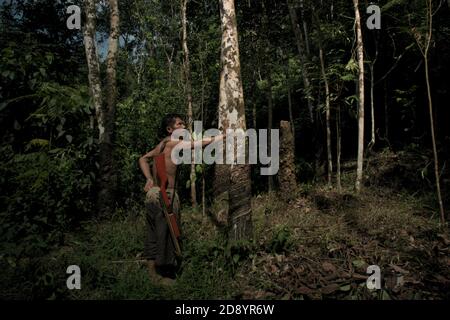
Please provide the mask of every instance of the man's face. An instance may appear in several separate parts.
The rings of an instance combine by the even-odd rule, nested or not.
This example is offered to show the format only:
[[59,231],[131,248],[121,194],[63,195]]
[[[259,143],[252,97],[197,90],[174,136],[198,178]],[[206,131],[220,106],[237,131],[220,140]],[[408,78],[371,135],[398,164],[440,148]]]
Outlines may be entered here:
[[170,129],[169,126],[167,129],[170,135],[173,131],[174,131],[178,129],[185,129],[185,124],[183,120],[179,118],[176,118],[175,122]]

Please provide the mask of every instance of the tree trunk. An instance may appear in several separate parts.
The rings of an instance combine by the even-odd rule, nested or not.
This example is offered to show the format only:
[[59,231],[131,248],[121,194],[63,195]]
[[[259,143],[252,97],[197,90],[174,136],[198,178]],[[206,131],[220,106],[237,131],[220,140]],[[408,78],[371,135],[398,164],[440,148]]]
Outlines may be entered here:
[[288,101],[289,117],[291,125],[292,134],[293,138],[294,152],[294,156],[295,154],[295,127],[293,115],[292,110],[292,104],[291,89],[289,75],[287,81],[288,82],[287,85]]
[[[221,48],[221,61],[222,69],[220,79],[219,106],[219,129],[226,132],[226,129],[246,129],[245,112],[242,82],[240,66],[238,40],[236,15],[235,12],[234,0],[220,0],[220,6],[222,37]],[[250,165],[233,165],[230,169],[230,165],[216,165],[216,182],[223,183],[221,190],[228,189],[229,219],[228,218],[229,234],[229,239],[233,240],[246,239],[250,237],[252,232],[251,205]],[[218,199],[225,199],[226,197]]]
[[295,172],[294,141],[289,121],[280,121],[280,169],[278,175],[281,196],[284,201],[289,201],[292,197],[296,195],[297,190],[297,186]]
[[376,41],[376,50],[375,57],[371,63],[370,64],[370,93],[371,115],[371,140],[368,145],[368,150],[371,150],[375,144],[376,140],[375,131],[375,123],[374,102],[374,84],[375,86],[374,79],[374,66],[377,60],[378,54],[378,46]]
[[442,198],[440,186],[440,179],[439,170],[438,157],[436,143],[434,126],[433,111],[431,93],[429,78],[428,60],[428,56],[426,55],[424,56],[425,64],[425,72],[427,88],[428,102],[429,107],[430,121],[432,141],[433,148],[434,162],[434,168],[436,183],[436,188],[440,212],[440,216],[441,224],[445,224],[445,215]]
[[[190,65],[189,52],[187,44],[187,23],[186,14],[187,4],[188,0],[182,0],[181,12],[182,14],[182,45],[184,56],[184,62],[183,64],[184,68],[185,84],[187,99],[187,103],[188,129],[192,136],[193,126],[192,90],[191,77]],[[190,178],[191,200],[192,206],[195,207],[197,206],[196,195],[196,186],[195,179],[196,181],[195,161],[192,161],[190,171]],[[190,158],[194,160],[195,156],[194,150],[191,151],[192,158]]]
[[341,165],[340,161],[341,157],[341,129],[340,106],[339,103],[337,107],[336,122],[336,149],[337,153],[336,158],[336,181],[338,192],[342,192],[341,177]]
[[445,213],[442,198],[440,186],[440,180],[438,158],[436,143],[434,124],[433,111],[431,91],[429,77],[428,54],[431,43],[432,37],[432,23],[433,11],[432,0],[427,0],[427,26],[428,28],[424,42],[424,43],[421,42],[421,38],[417,31],[414,35],[420,50],[423,56],[425,65],[425,77],[427,88],[428,105],[429,107],[430,125],[432,142],[434,161],[434,169],[436,184],[436,189],[440,213],[440,221],[443,226],[445,222]]
[[357,175],[355,184],[355,188],[358,193],[360,192],[362,183],[363,175],[363,164],[364,142],[364,60],[363,62],[364,56],[363,51],[364,51],[359,8],[358,7],[358,0],[353,0],[355,15],[355,24],[357,36],[357,45],[358,65],[359,69],[358,90],[359,94],[358,121],[358,142],[357,165]]
[[328,80],[326,74],[325,69],[325,65],[323,55],[323,50],[321,45],[319,41],[319,54],[321,66],[321,71],[324,82],[325,91],[326,99],[325,103],[326,113],[326,131],[327,149],[327,153],[328,171],[327,178],[328,186],[331,187],[332,185],[332,170],[333,172],[332,163],[331,137],[330,114],[330,96]]
[[106,141],[105,132],[105,114],[102,106],[103,104],[99,63],[95,36],[96,28],[96,21],[95,0],[86,0],[86,22],[84,30],[84,40],[85,50],[88,68],[88,75],[90,91],[95,109],[98,129],[99,131],[99,142]]
[[302,67],[302,74],[304,86],[304,91],[307,101],[310,118],[311,123],[314,123],[313,107],[311,99],[311,87],[308,72],[306,66],[307,59],[304,47],[304,43],[303,36],[298,23],[298,20],[296,11],[292,4],[291,0],[287,0],[290,18],[295,37],[301,65]]
[[[271,70],[268,70],[268,86],[267,90],[268,110],[268,136],[267,140],[268,144],[267,149],[268,147],[268,156],[271,157],[271,133],[270,135],[273,125],[273,104],[272,89]],[[268,189],[269,193],[273,191],[273,176],[269,174],[268,179]]]
[[300,6],[301,16],[303,28],[305,42],[306,48],[306,52],[307,56],[310,56],[310,50],[308,32],[307,23],[305,19],[304,10],[304,1],[302,0],[300,0]]
[[97,121],[99,132],[99,147],[100,151],[99,158],[99,171],[98,190],[97,209],[99,216],[102,217],[113,213],[115,206],[115,198],[116,180],[113,161],[114,157],[113,147],[116,101],[117,97],[116,80],[116,71],[118,52],[119,24],[119,12],[117,0],[110,0],[110,32],[108,44],[108,52],[106,62],[106,105],[103,104],[102,92],[98,57],[95,36],[96,29],[95,25],[96,15],[95,0],[86,0],[86,24],[84,32],[84,37],[86,56],[88,67],[88,74],[90,89],[96,112]]
[[385,138],[388,143],[389,140],[389,122],[388,103],[388,97],[387,84],[387,80],[385,80],[384,83],[384,104],[385,122]]
[[[203,125],[204,121],[204,107],[205,85],[204,75],[203,62],[203,58],[199,58],[200,68],[200,73],[202,86],[201,87],[201,97],[200,101],[201,117],[201,121]],[[205,171],[203,167],[202,174],[202,218],[205,219],[206,217],[206,190]]]

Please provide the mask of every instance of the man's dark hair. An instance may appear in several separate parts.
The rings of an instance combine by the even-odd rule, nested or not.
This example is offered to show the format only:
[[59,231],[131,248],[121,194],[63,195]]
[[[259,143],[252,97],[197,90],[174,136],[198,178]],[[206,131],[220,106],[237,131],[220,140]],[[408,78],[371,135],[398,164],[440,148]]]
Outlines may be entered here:
[[161,138],[167,137],[168,133],[167,131],[167,127],[172,127],[175,123],[177,118],[183,119],[183,116],[179,114],[175,113],[171,113],[164,116],[161,122],[160,130],[160,134]]

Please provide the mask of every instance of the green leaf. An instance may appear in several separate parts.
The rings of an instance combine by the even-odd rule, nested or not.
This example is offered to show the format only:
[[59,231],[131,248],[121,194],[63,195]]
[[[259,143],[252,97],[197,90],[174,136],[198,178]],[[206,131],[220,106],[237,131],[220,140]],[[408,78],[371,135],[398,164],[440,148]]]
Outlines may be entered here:
[[351,290],[351,285],[349,284],[347,285],[345,285],[340,287],[340,291],[342,291],[346,292]]
[[69,143],[71,143],[73,139],[74,138],[70,135],[66,135],[66,138]]
[[352,261],[352,264],[357,268],[363,268],[366,264],[367,263],[363,260],[356,260]]
[[391,298],[387,291],[386,290],[382,290],[382,292],[381,299],[384,300],[391,300]]

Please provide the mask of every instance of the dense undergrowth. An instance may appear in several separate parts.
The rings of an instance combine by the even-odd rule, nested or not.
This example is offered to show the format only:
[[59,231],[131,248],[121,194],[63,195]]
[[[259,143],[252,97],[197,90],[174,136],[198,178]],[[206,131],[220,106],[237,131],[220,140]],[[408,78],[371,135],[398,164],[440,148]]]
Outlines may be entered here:
[[[368,186],[361,195],[355,196],[351,190],[344,189],[341,193],[323,186],[303,185],[297,197],[289,203],[281,202],[276,194],[261,194],[252,200],[254,232],[252,241],[230,244],[209,219],[186,207],[183,211],[184,247],[184,258],[174,287],[162,287],[155,285],[149,280],[142,254],[145,227],[143,210],[137,204],[128,212],[120,211],[109,221],[84,223],[79,230],[65,235],[64,244],[41,258],[25,258],[14,261],[2,260],[2,299],[314,299],[448,299],[450,279],[449,230],[439,226],[437,217],[426,204],[427,200],[404,190]],[[68,290],[66,286],[66,270],[69,265],[79,265],[81,270],[82,290]],[[366,287],[368,265],[379,265],[382,277],[382,289],[370,291]]]

